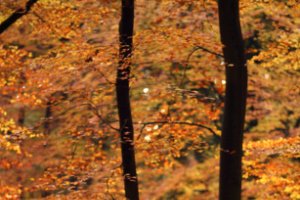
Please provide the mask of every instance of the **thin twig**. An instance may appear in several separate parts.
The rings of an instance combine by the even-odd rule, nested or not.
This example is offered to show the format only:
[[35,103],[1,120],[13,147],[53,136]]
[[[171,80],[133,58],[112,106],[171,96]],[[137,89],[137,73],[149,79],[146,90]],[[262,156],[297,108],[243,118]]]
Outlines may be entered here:
[[200,46],[196,46],[188,55],[188,56],[185,62],[184,69],[182,76],[182,79],[180,85],[182,88],[186,75],[186,71],[189,64],[190,59],[191,57],[196,51],[201,50],[205,51],[206,52],[221,58],[225,57],[223,55],[212,51],[204,47]]
[[169,124],[176,124],[183,125],[196,126],[207,130],[211,133],[212,133],[214,137],[219,138],[220,136],[211,128],[202,124],[189,122],[177,121],[155,121],[151,122],[147,122],[139,123],[143,125],[140,131],[140,133],[137,137],[137,140],[139,140],[143,133],[143,129],[144,130],[146,126],[156,124],[164,124],[162,125]]
[[88,101],[87,105],[90,106],[90,107],[95,115],[103,122],[107,125],[112,129],[118,132],[119,132],[119,129],[114,127],[109,123],[111,122],[106,121],[102,116],[98,109],[93,103],[89,102]]
[[116,83],[113,83],[115,82],[109,80],[106,76],[100,69],[96,68],[96,66],[92,65],[91,68],[96,72],[102,76],[102,78],[104,78],[107,83],[112,85],[116,85]]

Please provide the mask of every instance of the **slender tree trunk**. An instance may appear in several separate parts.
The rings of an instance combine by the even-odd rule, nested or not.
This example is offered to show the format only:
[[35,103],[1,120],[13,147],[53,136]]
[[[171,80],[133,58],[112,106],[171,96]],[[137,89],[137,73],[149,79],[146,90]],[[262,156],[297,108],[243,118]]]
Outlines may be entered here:
[[23,8],[19,9],[12,14],[5,20],[0,24],[0,34],[1,34],[17,21],[19,19],[23,16],[27,14],[30,10],[32,7],[38,0],[28,0],[24,9]]
[[44,125],[43,123],[44,129],[44,133],[46,134],[50,134],[51,130],[50,125],[52,114],[52,104],[51,100],[52,98],[50,97],[47,102],[46,105],[44,120]]
[[18,117],[18,124],[19,126],[23,126],[25,121],[25,111],[26,113],[25,108],[23,105],[19,108]]
[[134,146],[134,132],[132,119],[131,112],[129,90],[130,90],[129,85],[130,72],[132,49],[132,41],[134,22],[134,0],[122,0],[122,11],[119,29],[120,42],[119,59],[119,64],[117,72],[116,88],[118,109],[120,128],[121,145],[122,157],[122,163],[124,179],[125,189],[125,195],[127,199],[134,200],[139,200],[138,187],[138,183],[136,169]]
[[[18,116],[18,125],[23,126],[25,121],[26,113],[25,106],[23,105],[21,105],[20,109],[19,107]],[[20,85],[20,89],[21,88],[24,88],[23,87],[26,83],[27,79],[24,71],[23,71],[21,72],[20,73],[20,78],[19,76],[20,83],[19,81]],[[23,93],[22,89],[21,90],[20,92],[23,94]]]
[[219,200],[241,200],[242,161],[241,163],[242,155],[243,131],[245,113],[247,90],[247,70],[244,52],[243,41],[239,18],[239,0],[218,0],[219,14],[219,22],[221,39],[223,46],[223,52],[226,65],[226,86],[225,107],[222,131],[220,159],[220,177]]

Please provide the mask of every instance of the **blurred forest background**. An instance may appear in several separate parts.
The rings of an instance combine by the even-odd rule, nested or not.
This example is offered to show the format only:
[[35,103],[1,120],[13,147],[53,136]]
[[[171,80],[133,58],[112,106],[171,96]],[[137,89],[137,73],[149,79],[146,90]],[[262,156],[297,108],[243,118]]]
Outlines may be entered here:
[[[25,15],[6,31],[0,34],[0,199],[124,199],[115,90],[115,79],[118,62],[118,26],[120,18],[120,0],[40,0]],[[130,81],[131,91],[131,103],[135,132],[135,149],[141,199],[166,200],[208,199],[213,200],[218,198],[218,186],[220,139],[225,86],[224,63],[219,35],[217,4],[215,0],[136,0],[135,17],[134,49]],[[244,141],[243,174],[243,199],[273,200],[300,199],[300,15],[300,3],[296,0],[285,0],[253,1],[240,0],[241,22],[249,71],[247,107]],[[0,23],[17,10],[25,7],[26,0],[0,0]]]

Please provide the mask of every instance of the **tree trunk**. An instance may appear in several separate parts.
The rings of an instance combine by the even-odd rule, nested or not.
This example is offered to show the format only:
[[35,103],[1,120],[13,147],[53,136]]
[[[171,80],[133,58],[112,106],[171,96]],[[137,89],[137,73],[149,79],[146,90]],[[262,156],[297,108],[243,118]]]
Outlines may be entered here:
[[[18,124],[19,126],[23,126],[25,122],[26,113],[25,106],[24,107],[23,103],[19,109],[18,114]],[[25,84],[26,84],[27,80],[26,76],[24,71],[23,71],[21,72],[20,73],[20,78],[19,76],[20,83],[19,81],[20,85],[20,89],[21,87],[22,89]],[[21,93],[23,94],[23,90],[21,89]]]
[[18,117],[18,121],[17,119],[18,123],[19,126],[23,126],[25,121],[25,108],[23,105],[19,108]]
[[220,173],[219,200],[240,200],[241,198],[242,162],[241,164],[242,156],[243,130],[244,123],[247,91],[247,67],[244,52],[243,41],[239,18],[239,0],[218,0],[219,14],[219,22],[221,38],[226,69],[226,87],[225,106],[222,131],[220,159]]
[[43,126],[44,124],[44,133],[46,134],[50,134],[51,130],[50,123],[51,123],[52,113],[52,101],[51,103],[52,97],[51,97],[47,100],[45,112],[44,122]]
[[117,72],[116,88],[118,109],[120,129],[121,144],[122,158],[122,163],[124,179],[125,189],[125,195],[127,199],[134,200],[139,200],[138,187],[138,183],[136,171],[135,155],[134,150],[134,132],[132,119],[131,112],[129,92],[130,88],[129,89],[130,68],[131,64],[132,46],[132,41],[134,21],[134,0],[122,0],[122,11],[119,29],[120,44],[119,55],[119,64]]

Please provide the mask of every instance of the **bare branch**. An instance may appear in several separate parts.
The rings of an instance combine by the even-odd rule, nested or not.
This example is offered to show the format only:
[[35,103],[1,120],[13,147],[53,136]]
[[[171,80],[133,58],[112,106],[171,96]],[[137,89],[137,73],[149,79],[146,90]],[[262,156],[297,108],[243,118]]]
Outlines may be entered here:
[[98,109],[93,103],[89,102],[85,105],[88,105],[96,116],[103,122],[112,129],[116,131],[119,131],[119,129],[114,127],[109,123],[111,122],[109,122],[102,117],[101,112],[100,114]]
[[164,124],[162,125],[169,124],[176,124],[183,125],[194,126],[208,130],[209,132],[213,134],[214,137],[219,139],[220,137],[213,129],[209,127],[202,124],[189,122],[177,121],[155,121],[151,122],[144,122],[139,124],[142,124],[142,129],[141,127],[140,133],[137,137],[137,140],[139,140],[143,133],[143,129],[144,130],[146,126],[156,124]]
[[17,10],[5,20],[0,24],[0,34],[1,34],[5,31],[19,19],[23,16],[27,14],[31,9],[32,7],[38,0],[29,0],[26,4],[25,8],[21,8]]
[[189,64],[190,59],[191,57],[196,51],[201,50],[205,51],[206,52],[221,58],[225,57],[223,55],[212,51],[204,47],[200,46],[196,46],[188,55],[188,56],[185,62],[184,69],[182,76],[182,80],[181,81],[180,86],[184,86],[183,85],[186,75],[186,71]]

